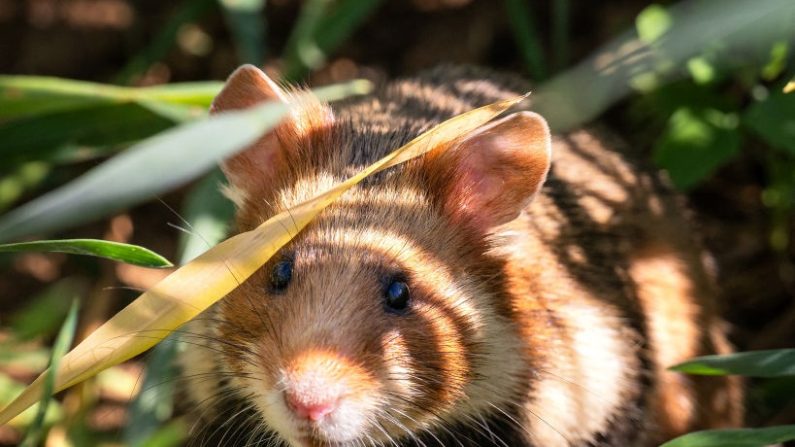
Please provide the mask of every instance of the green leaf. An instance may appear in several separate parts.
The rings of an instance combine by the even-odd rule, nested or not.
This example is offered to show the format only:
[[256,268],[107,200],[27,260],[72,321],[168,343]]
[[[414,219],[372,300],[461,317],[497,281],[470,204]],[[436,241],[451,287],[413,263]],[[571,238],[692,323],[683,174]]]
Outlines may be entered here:
[[0,76],[0,122],[17,119],[43,115],[70,110],[83,109],[101,105],[132,103],[138,101],[156,101],[177,104],[207,107],[223,85],[218,82],[205,82],[173,84],[161,86],[133,88],[51,77],[27,76]]
[[716,69],[708,59],[702,56],[698,56],[690,59],[687,62],[687,68],[696,84],[708,84],[716,79]]
[[163,426],[148,437],[140,441],[136,444],[124,444],[134,447],[177,447],[185,444],[185,441],[188,436],[189,427],[187,422],[183,419],[176,419]]
[[768,81],[775,79],[783,72],[787,65],[788,46],[788,42],[784,41],[780,41],[775,43],[772,47],[770,53],[770,60],[765,66],[761,68],[761,74],[762,78]]
[[701,431],[690,433],[663,444],[661,447],[761,447],[780,443],[795,439],[795,425],[786,425],[763,428],[727,429]]
[[176,122],[165,118],[137,104],[104,104],[86,108],[60,111],[45,115],[37,116],[0,124],[0,158],[10,163],[18,163],[40,159],[50,159],[64,145],[85,146],[100,146],[117,145],[136,141],[172,127]]
[[52,168],[49,164],[44,162],[35,161],[23,164],[8,175],[0,178],[0,212],[2,212],[28,191],[38,186],[47,176]]
[[263,11],[265,6],[265,0],[219,0],[234,41],[240,63],[250,63],[256,65],[262,65],[265,58],[265,32]]
[[61,359],[68,351],[72,343],[76,329],[77,324],[78,306],[79,300],[73,299],[67,316],[55,341],[50,359],[50,371],[46,376],[41,399],[34,419],[29,428],[25,438],[20,445],[22,447],[35,447],[39,444],[43,437],[48,405],[49,405],[55,384],[56,372]]
[[795,154],[795,95],[776,92],[772,92],[766,99],[751,106],[744,116],[743,122],[766,142],[775,148]]
[[7,244],[0,244],[0,252],[56,252],[100,257],[135,265],[146,267],[162,268],[174,266],[166,258],[146,248],[134,245],[109,241],[92,239],[66,239],[62,240],[49,240]]
[[288,80],[298,80],[309,70],[317,68],[325,63],[328,53],[332,51],[345,41],[362,22],[370,14],[381,4],[383,0],[372,0],[363,2],[359,0],[343,0],[333,3],[326,0],[309,0],[303,4],[300,15],[288,39],[284,52],[284,78]]
[[673,26],[673,18],[666,8],[658,4],[652,4],[639,13],[636,19],[636,28],[639,38],[645,43],[650,44],[656,41],[666,33]]
[[21,118],[110,103],[116,101],[123,90],[116,87],[86,82],[47,77],[25,76],[0,76],[0,122],[13,118]]
[[658,165],[667,170],[674,184],[679,188],[686,189],[693,187],[719,166],[731,159],[739,151],[740,135],[736,125],[738,120],[734,114],[721,112],[715,109],[692,109],[688,107],[682,107],[672,114],[665,132],[655,146],[654,158]]
[[124,445],[134,447],[152,447],[151,438],[156,437],[164,430],[163,425],[173,416],[177,371],[174,359],[177,352],[177,342],[172,335],[154,347],[146,363],[146,369],[140,391],[128,409],[128,419],[123,435]]
[[725,355],[715,355],[698,357],[672,367],[671,370],[692,374],[705,375],[741,375],[755,377],[767,377],[790,376],[795,375],[795,349],[781,349],[774,350],[742,352]]
[[69,306],[68,298],[80,296],[84,289],[84,284],[71,278],[65,278],[46,288],[43,292],[31,297],[16,297],[25,300],[25,306],[10,317],[10,326],[15,339],[23,341],[35,338],[49,337],[55,334],[68,312]]
[[52,157],[63,147],[98,146],[107,147],[136,141],[171,127],[177,123],[202,117],[210,103],[222,86],[219,82],[186,83],[142,88],[131,88],[55,78],[28,76],[0,76],[0,142],[0,157],[10,166],[21,162]]
[[133,447],[176,447],[184,445],[184,442],[188,436],[189,427],[185,420],[181,419],[176,419],[161,427],[147,438],[144,439],[137,444],[127,444]]
[[546,78],[546,68],[541,41],[539,37],[537,27],[533,19],[531,10],[528,2],[521,0],[506,0],[505,3],[509,21],[513,31],[514,36],[529,73],[534,80],[539,81]]
[[[79,178],[12,211],[0,218],[0,241],[40,233],[44,233],[77,225],[149,199],[184,183],[207,171],[224,158],[246,147],[279,122],[286,111],[285,104],[270,102],[250,109],[219,114],[201,122],[188,123],[141,142],[115,157],[96,167]],[[340,98],[369,91],[371,84],[365,81],[355,81],[317,90],[316,95],[327,100]]]
[[[791,42],[795,31],[792,22],[795,4],[792,0],[769,0],[754,3],[752,8],[747,0],[710,0],[677,2],[664,9],[660,6],[651,6],[639,17],[638,32],[625,33],[606,44],[576,66],[535,89],[533,93],[533,109],[547,118],[552,129],[558,131],[572,129],[594,119],[611,105],[634,93],[633,88],[660,86],[684,76],[688,72],[681,69],[689,59],[702,55],[705,49],[709,49],[709,59],[719,79],[727,68],[750,65],[759,66],[760,57],[766,58],[772,44],[783,40]],[[653,45],[643,45],[637,34],[646,40],[653,40]]]
[[[24,390],[25,385],[0,372],[0,407],[4,406],[13,401],[16,396]],[[9,426],[20,429],[30,425],[36,416],[39,404],[27,409],[9,423]],[[60,419],[63,413],[61,406],[55,401],[51,400],[46,413],[45,420],[45,424],[49,425]]]

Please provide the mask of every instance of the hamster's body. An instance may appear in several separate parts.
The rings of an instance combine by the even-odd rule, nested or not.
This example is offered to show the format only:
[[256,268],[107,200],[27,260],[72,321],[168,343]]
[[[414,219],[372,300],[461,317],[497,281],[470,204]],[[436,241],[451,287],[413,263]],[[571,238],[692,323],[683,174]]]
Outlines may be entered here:
[[[182,359],[188,393],[198,410],[197,445],[267,445],[277,439],[291,446],[405,445],[650,446],[689,430],[738,424],[741,418],[739,385],[731,379],[690,377],[666,371],[666,367],[694,356],[729,351],[714,310],[712,285],[677,199],[658,178],[628,159],[619,142],[588,128],[552,138],[551,170],[547,127],[538,116],[524,113],[509,116],[443,153],[437,152],[370,178],[325,211],[256,274],[185,330],[195,335]],[[415,78],[394,82],[371,95],[327,107],[300,99],[290,120],[224,167],[238,198],[240,230],[249,230],[277,212],[315,196],[440,122],[479,106],[522,93],[528,88],[516,79],[476,69],[440,68]],[[253,67],[238,70],[214,104],[217,110],[243,108],[268,98],[290,99]]]

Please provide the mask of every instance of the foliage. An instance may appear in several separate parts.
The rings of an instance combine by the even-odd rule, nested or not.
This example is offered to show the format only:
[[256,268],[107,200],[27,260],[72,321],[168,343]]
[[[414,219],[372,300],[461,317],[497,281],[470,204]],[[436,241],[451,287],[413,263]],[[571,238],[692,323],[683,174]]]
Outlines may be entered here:
[[[771,245],[782,253],[790,247],[789,230],[795,202],[795,97],[793,85],[793,4],[788,0],[766,0],[751,7],[739,0],[688,1],[670,6],[650,5],[636,17],[635,26],[575,66],[564,71],[571,55],[571,8],[569,0],[554,1],[548,35],[537,10],[526,1],[506,0],[504,6],[515,41],[517,57],[536,81],[544,81],[534,93],[534,107],[548,117],[556,129],[568,129],[590,120],[622,100],[629,122],[652,142],[652,159],[669,174],[674,184],[684,190],[697,190],[720,169],[749,155],[760,161],[766,181],[763,196],[771,214]],[[0,217],[0,240],[5,242],[29,236],[58,233],[160,196],[195,179],[184,199],[184,231],[178,258],[185,265],[224,239],[233,208],[217,189],[223,179],[217,170],[207,173],[219,160],[240,149],[278,121],[285,109],[276,104],[205,121],[207,107],[220,87],[220,82],[180,83],[154,87],[126,87],[166,56],[186,27],[215,12],[223,14],[240,62],[263,63],[271,46],[266,40],[266,2],[259,0],[184,0],[145,48],[115,75],[115,85],[28,76],[0,76],[0,212],[33,195],[37,197]],[[281,54],[284,78],[297,81],[325,65],[335,50],[381,7],[382,2],[308,0],[302,7]],[[85,294],[84,285],[66,278],[47,289],[9,320],[16,349],[0,342],[0,358],[38,371],[47,360],[55,367],[74,333],[74,311],[62,298]],[[172,386],[164,386],[174,375],[166,365],[175,352],[172,343],[164,342],[152,354],[141,391],[130,406],[130,422],[124,436],[127,445],[178,445],[186,434],[186,421],[172,418]],[[792,375],[792,349],[697,358],[672,368],[689,374],[739,374],[756,377]],[[65,239],[0,245],[0,251],[39,250],[86,254],[149,266],[166,266],[166,259],[141,247],[108,242]],[[672,441],[665,446],[764,445],[795,438],[793,425],[770,428],[697,432]],[[66,421],[60,403],[43,398],[38,415],[28,412],[13,424],[27,429],[30,446],[43,437],[47,427]],[[0,372],[0,404],[5,405],[24,388]],[[51,339],[65,316],[66,320],[52,350],[27,349],[22,340]],[[329,99],[363,91],[363,84],[351,84],[341,90],[326,90]],[[71,426],[73,439],[96,439],[98,434]],[[81,164],[88,160],[98,164],[87,172]],[[43,381],[52,385],[54,374],[44,374]],[[30,393],[31,404],[43,394]]]
[[96,256],[146,267],[171,267],[172,265],[167,259],[150,250],[143,247],[109,241],[86,239],[72,239],[70,240],[59,240],[39,241],[5,244],[0,244],[0,252],[34,252],[38,251],[67,253],[83,255]]

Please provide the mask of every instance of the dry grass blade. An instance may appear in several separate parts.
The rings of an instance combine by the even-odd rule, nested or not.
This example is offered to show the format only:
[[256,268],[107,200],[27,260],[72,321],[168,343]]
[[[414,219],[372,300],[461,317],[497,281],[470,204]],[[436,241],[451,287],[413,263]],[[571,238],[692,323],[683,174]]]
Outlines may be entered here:
[[[448,146],[463,135],[474,130],[526,97],[527,95],[491,104],[460,115],[444,122],[401,147],[346,181],[313,199],[275,216],[251,231],[239,234],[222,242],[171,274],[105,323],[65,356],[56,375],[55,392],[60,391],[84,380],[109,367],[129,359],[149,349],[172,331],[199,314],[231,291],[254,272],[295,235],[284,228],[300,230],[328,205],[369,175],[396,165],[434,149]],[[4,424],[37,401],[41,393],[46,370],[9,405],[0,412],[0,424]]]

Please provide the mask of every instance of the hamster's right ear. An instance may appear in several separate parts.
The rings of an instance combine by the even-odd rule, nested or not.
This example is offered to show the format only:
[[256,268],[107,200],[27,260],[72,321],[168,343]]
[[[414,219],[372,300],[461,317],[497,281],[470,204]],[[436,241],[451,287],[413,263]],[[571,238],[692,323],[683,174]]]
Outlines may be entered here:
[[295,152],[296,140],[303,138],[317,128],[326,126],[334,119],[327,107],[308,95],[290,95],[260,69],[252,65],[243,65],[231,74],[220,93],[214,98],[209,113],[214,114],[226,111],[245,109],[267,101],[280,101],[290,106],[290,111],[281,122],[250,146],[225,161],[222,165],[222,169],[231,185],[245,196],[260,194],[273,187],[273,181],[289,165],[291,152]]
[[551,159],[551,135],[546,121],[538,114],[524,111],[512,114],[484,126],[464,137],[455,147],[427,158],[430,165],[431,178],[436,184],[434,189],[440,192],[442,206],[448,217],[455,223],[484,233],[517,217],[543,185],[550,167]]

